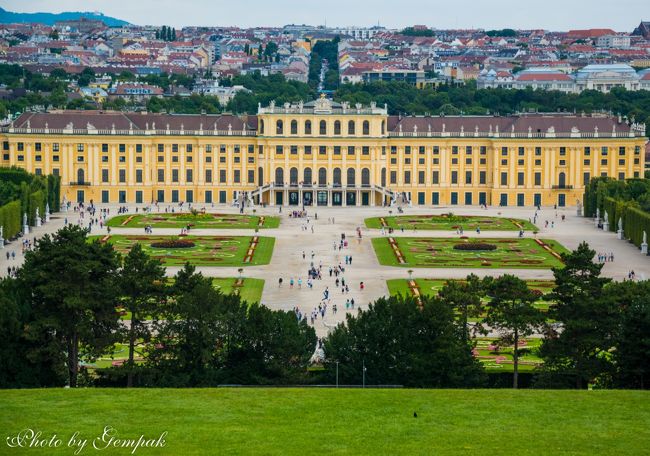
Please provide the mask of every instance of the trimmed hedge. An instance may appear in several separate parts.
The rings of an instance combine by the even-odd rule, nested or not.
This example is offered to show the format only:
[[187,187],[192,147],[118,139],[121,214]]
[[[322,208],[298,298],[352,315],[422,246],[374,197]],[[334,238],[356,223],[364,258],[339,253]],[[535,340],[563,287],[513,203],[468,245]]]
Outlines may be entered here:
[[643,231],[645,231],[650,238],[650,214],[635,207],[628,207],[625,211],[623,218],[623,228],[625,235],[632,243],[639,248],[643,240]]
[[0,225],[4,227],[3,236],[6,239],[11,239],[22,231],[21,222],[21,208],[20,201],[13,201],[0,207]]
[[51,211],[58,211],[60,206],[60,178],[52,175],[44,176],[30,174],[19,168],[0,168],[0,185],[3,191],[3,198],[6,203],[0,207],[0,219],[4,229],[4,238],[11,238],[22,231],[22,221],[24,212],[28,217],[28,222],[31,226],[35,225],[35,214],[38,207],[40,217],[45,218],[45,209],[48,203]]
[[646,211],[650,194],[650,179],[630,179],[623,181],[605,177],[599,177],[591,180],[585,191],[584,201],[585,217],[595,217],[597,209],[600,209],[601,221],[608,213],[609,231],[617,232],[619,217],[623,222],[624,237],[638,247],[642,244],[644,230],[650,237],[650,212]]

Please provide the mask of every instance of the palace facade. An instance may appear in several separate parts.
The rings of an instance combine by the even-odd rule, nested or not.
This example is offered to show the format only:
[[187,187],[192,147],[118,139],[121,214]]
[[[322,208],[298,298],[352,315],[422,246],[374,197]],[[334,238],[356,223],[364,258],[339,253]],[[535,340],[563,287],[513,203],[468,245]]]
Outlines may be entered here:
[[231,203],[244,197],[273,205],[371,206],[397,201],[414,205],[575,205],[582,197],[585,185],[591,177],[605,175],[620,179],[644,176],[645,125],[605,115],[546,114],[524,114],[513,116],[389,116],[386,107],[339,104],[323,98],[307,103],[260,106],[256,116],[155,114],[142,112],[86,111],[53,111],[42,113],[26,112],[0,130],[0,166],[16,166],[35,173],[60,175],[63,195],[70,201],[113,203]]

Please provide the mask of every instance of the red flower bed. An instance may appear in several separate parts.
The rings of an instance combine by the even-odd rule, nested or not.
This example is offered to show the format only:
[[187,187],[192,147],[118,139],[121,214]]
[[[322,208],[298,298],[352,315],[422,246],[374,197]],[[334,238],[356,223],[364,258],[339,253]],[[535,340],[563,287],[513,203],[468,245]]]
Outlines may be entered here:
[[457,250],[474,251],[489,251],[496,250],[497,246],[493,244],[481,243],[472,243],[466,242],[468,243],[463,243],[455,244],[453,248]]
[[155,242],[151,244],[151,248],[190,248],[195,247],[194,242],[186,240],[178,239],[170,239],[170,240]]

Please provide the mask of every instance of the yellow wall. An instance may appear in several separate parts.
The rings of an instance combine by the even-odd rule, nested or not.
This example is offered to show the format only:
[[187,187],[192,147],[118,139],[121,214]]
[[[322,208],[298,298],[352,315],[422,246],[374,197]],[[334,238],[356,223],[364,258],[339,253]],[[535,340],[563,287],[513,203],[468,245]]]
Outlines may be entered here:
[[[303,181],[305,167],[312,169],[312,182],[318,182],[318,169],[326,168],[328,184],[332,185],[335,168],[341,169],[342,192],[347,186],[347,169],[354,168],[357,201],[360,205],[360,192],[370,191],[369,204],[381,204],[382,196],[372,186],[382,186],[382,169],[386,170],[385,187],[393,191],[410,192],[412,203],[417,206],[419,193],[424,193],[424,205],[433,204],[436,193],[440,205],[452,205],[452,195],[456,194],[456,204],[465,205],[467,194],[471,194],[471,204],[478,205],[482,194],[487,204],[500,205],[502,193],[508,195],[507,205],[517,205],[521,197],[525,206],[533,205],[537,194],[543,206],[557,204],[563,194],[566,206],[575,205],[584,192],[584,176],[634,177],[643,175],[646,138],[588,138],[410,137],[386,134],[385,116],[357,114],[340,115],[290,114],[263,114],[258,117],[265,129],[256,136],[80,135],[65,134],[47,135],[3,133],[0,166],[18,166],[31,172],[58,173],[62,178],[62,191],[68,200],[75,201],[81,189],[85,201],[102,202],[102,191],[107,191],[111,203],[119,202],[119,191],[125,192],[126,202],[135,203],[137,191],[145,204],[158,199],[158,190],[164,191],[164,202],[172,202],[172,191],[178,191],[178,201],[188,201],[186,191],[193,191],[193,202],[204,203],[207,191],[212,191],[212,202],[219,203],[219,192],[225,192],[227,202],[232,202],[234,191],[251,191],[258,188],[258,167],[263,169],[263,184],[274,182],[277,168],[283,168],[284,182],[290,184],[290,168],[297,168],[299,182]],[[275,203],[275,192],[284,190],[275,188],[263,195],[263,201]],[[327,134],[320,137],[319,126],[321,120],[327,121]],[[356,127],[354,136],[347,133],[348,120],[354,120]],[[370,187],[362,186],[362,172],[368,170]],[[305,120],[312,121],[312,135],[304,134]],[[77,178],[80,168],[88,185],[78,185]],[[341,135],[334,135],[334,121],[341,121]],[[560,184],[560,172],[565,174],[565,188],[553,188]],[[369,135],[362,134],[363,121],[369,121]],[[299,133],[291,134],[291,122],[296,119]],[[277,134],[277,120],[283,120],[283,133]],[[164,170],[164,182],[158,182],[158,170]],[[186,182],[186,170],[192,170],[192,182]],[[206,182],[206,170],[212,171],[212,182]],[[173,169],[178,171],[178,183],[172,180]],[[103,170],[108,173],[108,182],[102,182]],[[508,173],[504,186],[501,180],[502,173]],[[143,175],[140,183],[137,179],[137,169]],[[248,171],[253,171],[253,181],[249,182]],[[306,146],[312,146],[311,154],[305,153]],[[453,172],[457,172],[457,182],[452,182]],[[471,172],[471,182],[466,182],[467,172]],[[523,184],[519,184],[519,173],[523,173]],[[585,146],[591,149],[589,156],[585,155]],[[124,174],[124,182],[120,182],[120,169]],[[221,181],[221,170],[225,170],[225,180]],[[539,174],[539,186],[535,182],[535,174]],[[486,182],[479,182],[483,171]],[[325,146],[325,153],[321,155],[320,146]],[[619,155],[619,147],[624,147],[623,155]],[[171,151],[175,143],[179,152]],[[347,147],[355,147],[352,155]],[[239,170],[239,182],[234,181]],[[282,202],[287,202],[286,192]]]

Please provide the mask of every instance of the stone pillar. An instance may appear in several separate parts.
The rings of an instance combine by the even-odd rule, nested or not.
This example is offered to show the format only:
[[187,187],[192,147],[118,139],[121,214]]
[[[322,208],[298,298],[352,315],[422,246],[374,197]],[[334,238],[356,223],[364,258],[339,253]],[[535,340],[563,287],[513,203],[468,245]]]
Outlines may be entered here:
[[617,236],[619,240],[623,240],[623,231],[624,230],[620,229],[618,230],[617,231]]
[[648,246],[647,242],[645,242],[641,244],[641,252],[642,254],[647,255],[648,253]]
[[603,226],[603,231],[608,232],[609,230],[609,223],[608,221],[604,221]]

